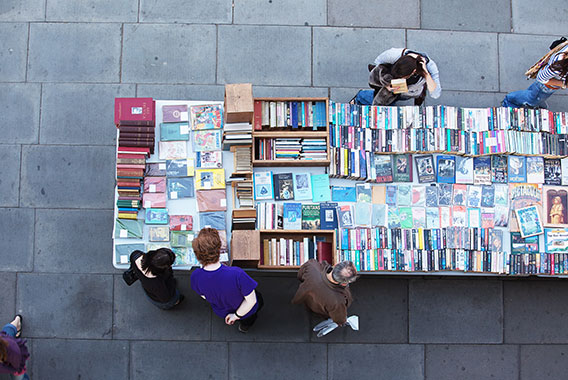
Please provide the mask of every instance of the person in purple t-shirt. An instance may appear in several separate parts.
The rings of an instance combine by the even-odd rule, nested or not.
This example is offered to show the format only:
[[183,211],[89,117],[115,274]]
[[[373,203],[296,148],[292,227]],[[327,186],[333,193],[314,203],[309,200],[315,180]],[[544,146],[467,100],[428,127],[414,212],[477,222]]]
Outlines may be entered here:
[[26,345],[26,340],[20,338],[22,326],[22,316],[18,314],[13,321],[5,325],[0,333],[0,374],[9,374],[13,380],[29,380],[29,376],[26,372],[26,362],[30,355]]
[[261,293],[255,290],[258,283],[254,280],[240,268],[222,265],[219,261],[220,255],[221,241],[217,229],[203,228],[192,242],[192,246],[195,254],[202,267],[195,270],[191,276],[191,286],[193,290],[210,303],[213,310],[217,315],[224,319],[227,325],[233,325],[236,321],[240,320],[238,328],[240,332],[246,333],[256,320],[258,313],[264,304]]

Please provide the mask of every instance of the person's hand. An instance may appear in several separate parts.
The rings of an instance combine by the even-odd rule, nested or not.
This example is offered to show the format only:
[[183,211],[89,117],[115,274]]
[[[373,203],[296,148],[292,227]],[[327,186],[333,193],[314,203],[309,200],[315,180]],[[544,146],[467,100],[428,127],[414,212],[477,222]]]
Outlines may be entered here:
[[420,59],[420,66],[425,75],[429,75],[429,72],[427,68],[426,63],[424,59]]
[[235,321],[236,321],[239,319],[234,313],[230,313],[226,315],[225,319],[225,323],[228,325],[233,325]]

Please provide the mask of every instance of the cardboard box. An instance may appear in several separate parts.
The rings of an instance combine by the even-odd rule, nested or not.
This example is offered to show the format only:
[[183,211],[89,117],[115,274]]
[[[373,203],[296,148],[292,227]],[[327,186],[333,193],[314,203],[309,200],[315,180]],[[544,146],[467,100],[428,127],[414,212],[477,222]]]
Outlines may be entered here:
[[258,230],[232,230],[231,245],[231,265],[235,262],[239,262],[239,266],[245,266],[256,267],[260,259],[260,234]]
[[225,85],[225,104],[224,108],[225,118],[225,122],[229,123],[242,122],[252,122],[254,109],[252,88],[252,84],[248,83],[243,84],[229,84]]

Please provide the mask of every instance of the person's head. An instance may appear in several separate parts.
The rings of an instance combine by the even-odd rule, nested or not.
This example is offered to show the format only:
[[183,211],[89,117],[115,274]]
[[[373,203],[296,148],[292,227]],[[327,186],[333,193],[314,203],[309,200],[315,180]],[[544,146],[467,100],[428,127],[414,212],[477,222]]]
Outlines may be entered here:
[[163,273],[171,267],[175,261],[175,255],[171,249],[165,248],[159,248],[159,249],[150,251],[145,254],[142,259],[141,266],[144,271],[148,271],[156,275]]
[[221,240],[218,231],[212,228],[202,228],[197,237],[193,240],[192,245],[196,258],[203,266],[216,263],[219,261],[221,244]]
[[561,59],[553,63],[550,67],[553,70],[559,73],[559,76],[564,79],[563,80],[565,84],[568,84],[568,58],[565,54],[565,57],[567,58]]
[[414,76],[423,76],[424,73],[420,64],[422,57],[416,58],[409,55],[404,55],[395,62],[392,67],[391,72],[392,77],[396,79],[408,79]]
[[333,280],[344,286],[346,286],[353,282],[358,278],[357,271],[354,265],[351,261],[344,261],[335,265],[332,270],[331,275]]
[[555,196],[553,199],[553,203],[558,204],[562,203],[561,202],[561,200],[560,196]]

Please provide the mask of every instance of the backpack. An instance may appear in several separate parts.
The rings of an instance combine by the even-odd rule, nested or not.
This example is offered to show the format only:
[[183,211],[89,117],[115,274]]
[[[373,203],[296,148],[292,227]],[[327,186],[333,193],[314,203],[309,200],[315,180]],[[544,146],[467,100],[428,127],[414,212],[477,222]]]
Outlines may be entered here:
[[549,47],[551,50],[541,58],[525,72],[525,76],[527,76],[527,79],[535,79],[538,73],[548,62],[552,56],[562,49],[568,45],[568,41],[564,36],[559,39],[554,41]]

